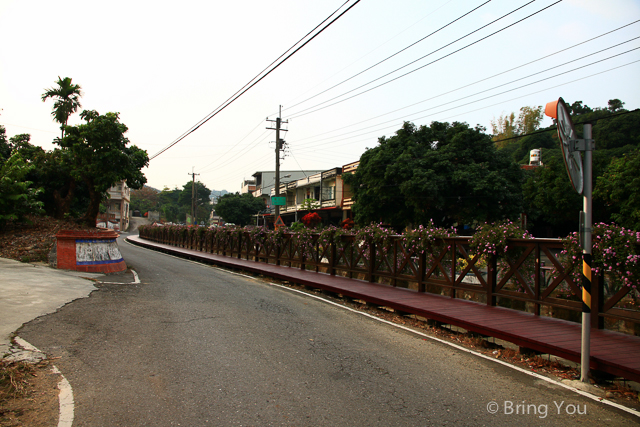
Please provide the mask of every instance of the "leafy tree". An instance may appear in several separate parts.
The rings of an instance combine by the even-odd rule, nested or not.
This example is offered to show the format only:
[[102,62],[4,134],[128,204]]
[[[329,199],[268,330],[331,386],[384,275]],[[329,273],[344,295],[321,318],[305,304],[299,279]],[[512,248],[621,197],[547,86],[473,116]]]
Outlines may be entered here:
[[575,101],[575,102],[569,105],[568,104],[568,109],[571,116],[576,116],[592,112],[593,110],[589,107],[587,105],[583,105],[583,101]]
[[496,120],[495,119],[491,121],[492,130],[494,135],[493,140],[497,142],[497,146],[501,148],[505,146],[507,142],[500,142],[506,139],[510,139],[517,136],[517,130],[518,126],[515,117],[515,113],[512,113],[506,116],[502,115]]
[[[555,129],[553,129],[548,132],[538,133],[522,137],[517,144],[513,144],[503,149],[504,153],[510,155],[511,159],[516,162],[522,164],[529,164],[530,152],[532,149],[553,148],[557,148],[558,144]],[[542,158],[542,162],[544,163],[546,159]]]
[[[210,197],[211,191],[202,183],[198,181],[195,187],[196,216],[195,221],[200,222],[198,221],[208,220],[208,217],[212,209],[210,202]],[[178,203],[184,211],[191,215],[192,211],[192,197],[193,181],[189,181],[183,186],[183,190],[179,193]]]
[[432,219],[437,225],[472,224],[476,222],[492,221],[517,216],[521,211],[521,169],[496,150],[491,138],[481,127],[471,128],[465,123],[446,123],[432,122],[430,126],[417,127],[407,122],[390,138],[383,137],[379,139],[379,146],[368,150],[361,157],[359,166],[354,175],[345,177],[351,187],[355,198],[354,211],[356,222],[360,224],[382,221],[399,230],[411,224],[424,224]]
[[[183,190],[181,190],[177,187],[172,190],[166,187],[158,195],[158,205],[161,213],[161,217],[170,222],[181,222],[185,220],[187,208],[183,208],[177,203]],[[190,212],[190,207],[188,209]]]
[[81,116],[87,123],[76,126],[65,126],[66,135],[61,139],[55,141],[62,147],[62,163],[70,166],[70,173],[74,180],[85,182],[89,195],[89,203],[83,221],[89,226],[95,226],[95,221],[99,211],[99,205],[106,195],[109,188],[122,180],[126,180],[129,187],[133,189],[140,189],[147,180],[140,170],[148,164],[148,157],[146,151],[140,149],[134,145],[128,147],[129,141],[124,135],[128,129],[124,124],[120,123],[118,113],[108,113],[100,116],[96,111],[82,111]]
[[45,90],[41,97],[43,102],[50,98],[54,99],[54,104],[52,114],[55,121],[61,124],[62,133],[61,137],[64,137],[65,131],[65,127],[71,114],[75,113],[81,106],[79,99],[82,95],[81,88],[78,84],[72,84],[72,79],[68,77],[62,79],[58,76],[57,86]]
[[23,148],[29,148],[34,147],[30,143],[31,138],[30,134],[19,134],[15,135],[9,139],[9,144],[12,150],[17,150]]
[[542,156],[544,165],[527,174],[523,187],[523,191],[525,211],[533,225],[552,225],[557,231],[556,235],[565,235],[575,228],[578,222],[579,213],[582,208],[582,197],[573,190],[567,174],[561,152],[559,148],[542,150]]
[[[211,191],[201,182],[197,181],[195,187],[195,191],[196,205],[201,206],[209,203],[209,198]],[[192,201],[192,196],[193,182],[189,181],[183,186],[183,190],[179,193],[178,204],[182,206],[187,206],[191,207]]]
[[517,120],[514,112],[507,116],[501,115],[499,119],[491,121],[493,133],[493,140],[496,141],[498,148],[502,148],[513,143],[510,139],[517,136],[522,136],[535,131],[539,128],[543,117],[543,106],[533,107],[526,106],[521,108]]
[[623,109],[625,103],[621,101],[618,99],[613,99],[608,101],[608,110],[613,113]]
[[544,115],[542,106],[534,107],[525,106],[520,109],[520,111],[517,123],[517,131],[519,135],[525,135],[533,132],[539,129],[542,120]]
[[320,204],[318,201],[308,198],[310,199],[305,199],[301,205],[300,206],[300,210],[305,211],[305,210],[310,212],[312,210],[320,208]]
[[152,188],[145,185],[140,189],[132,190],[130,198],[130,208],[133,210],[138,210],[142,213],[157,209],[159,201],[159,192]]
[[22,158],[19,153],[15,152],[0,167],[0,229],[4,228],[8,220],[23,221],[28,214],[42,214],[42,202],[37,200],[37,194],[42,190],[31,187],[31,182],[25,180],[26,175],[33,166],[26,163]]
[[4,126],[0,125],[0,164],[2,164],[10,157],[11,153],[11,148],[6,139],[6,131]]
[[0,154],[5,160],[15,152],[31,166],[24,179],[33,183],[33,187],[43,189],[38,194],[38,200],[43,202],[43,207],[46,214],[61,219],[75,207],[80,210],[86,208],[87,194],[86,189],[82,183],[78,186],[71,177],[68,167],[62,164],[61,155],[61,150],[46,151],[40,147],[30,144],[30,134],[23,134],[12,136],[7,143],[4,133],[4,128],[0,127]]
[[[636,147],[640,145],[640,112],[633,112],[626,114],[608,118],[612,114],[607,110],[601,110],[596,113],[585,116],[585,121],[600,118],[593,127],[592,131],[593,137],[596,142],[596,151],[599,151],[623,147],[629,145]],[[580,129],[580,135],[582,135],[582,129]],[[596,115],[601,117],[591,117]],[[581,125],[576,127],[582,128]],[[580,121],[583,121],[581,117]]]
[[640,175],[638,172],[640,169],[640,149],[636,149],[635,151],[620,158],[613,159],[603,174],[597,178],[597,183],[594,193],[594,199],[599,199],[612,209],[611,219],[622,226],[638,231],[640,231]]
[[229,193],[220,197],[215,207],[216,213],[222,217],[225,222],[232,223],[243,226],[253,223],[252,216],[264,209],[264,203],[262,199],[253,196],[247,193],[242,194],[236,193]]

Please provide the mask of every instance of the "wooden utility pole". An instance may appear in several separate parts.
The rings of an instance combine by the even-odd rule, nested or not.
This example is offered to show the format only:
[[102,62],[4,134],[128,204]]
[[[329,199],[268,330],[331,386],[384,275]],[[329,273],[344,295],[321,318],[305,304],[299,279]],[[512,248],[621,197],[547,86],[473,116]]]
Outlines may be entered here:
[[192,169],[192,173],[191,173],[187,175],[192,175],[192,207],[191,211],[192,215],[192,219],[197,226],[197,222],[195,214],[196,212],[196,199],[195,180],[195,176],[200,174],[195,174],[193,171],[193,167]]
[[[275,121],[276,124],[275,128],[266,128],[268,129],[276,131],[276,137],[275,160],[276,161],[275,168],[275,197],[279,197],[280,193],[280,153],[282,149],[282,142],[283,142],[280,138],[281,123],[289,123],[286,121],[282,122],[281,117],[281,106],[279,106],[279,114]],[[275,209],[275,219],[276,221],[280,214],[280,206],[276,204]],[[270,122],[274,122],[274,120],[266,120]]]

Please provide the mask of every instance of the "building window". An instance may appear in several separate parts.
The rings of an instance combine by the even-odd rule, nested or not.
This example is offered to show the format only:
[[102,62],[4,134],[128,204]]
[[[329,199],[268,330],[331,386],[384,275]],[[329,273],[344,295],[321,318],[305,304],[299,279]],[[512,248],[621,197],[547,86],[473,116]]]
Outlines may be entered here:
[[322,199],[323,201],[330,200],[334,200],[335,198],[335,186],[331,186],[333,187],[324,187],[322,190]]

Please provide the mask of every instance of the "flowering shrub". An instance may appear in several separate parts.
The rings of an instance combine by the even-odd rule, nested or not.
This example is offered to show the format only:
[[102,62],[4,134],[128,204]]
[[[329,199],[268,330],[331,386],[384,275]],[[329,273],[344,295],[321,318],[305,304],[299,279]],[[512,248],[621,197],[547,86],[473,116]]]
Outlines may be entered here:
[[366,243],[373,242],[383,244],[390,242],[390,237],[394,235],[393,231],[386,228],[381,224],[372,224],[357,230],[355,234],[355,239],[357,243]]
[[315,259],[314,254],[315,244],[313,234],[310,229],[306,228],[292,235],[293,246],[297,248],[299,254],[303,255],[307,259]]
[[381,224],[371,224],[360,229],[355,233],[355,243],[361,252],[362,256],[367,262],[371,262],[370,257],[370,250],[372,245],[379,249],[375,252],[378,257],[388,255],[389,250],[393,248],[393,244],[392,236],[394,235],[393,231],[386,228]]
[[354,235],[347,229],[331,225],[324,228],[320,231],[318,240],[320,244],[324,248],[328,247],[331,243],[339,243],[342,236],[347,235]]
[[301,220],[306,227],[309,228],[315,228],[322,220],[320,216],[317,213],[313,212],[304,216]]
[[[592,272],[594,276],[603,273],[609,278],[610,284],[609,292],[614,293],[622,287],[626,286],[636,291],[640,285],[640,256],[638,252],[640,245],[640,233],[614,224],[597,223],[593,226],[592,237]],[[565,260],[566,267],[573,270],[573,276],[577,283],[581,283],[582,248],[579,243],[578,233],[571,233],[564,241],[564,249],[561,254],[566,255]]]
[[[279,227],[278,229],[270,230],[265,229],[266,233],[266,242],[272,247],[278,246],[282,246],[286,239],[286,234],[291,232],[285,227]],[[301,225],[303,224],[297,223]]]
[[503,221],[492,224],[485,224],[479,227],[475,234],[472,237],[469,245],[472,251],[485,256],[491,255],[493,256],[506,253],[509,249],[507,240],[511,238],[529,239],[533,237],[525,230],[521,230],[520,226],[510,221]]
[[260,244],[264,244],[271,232],[267,227],[263,226],[245,226],[244,231],[248,233],[251,239],[253,245]]
[[403,234],[402,241],[406,249],[411,252],[422,253],[428,252],[434,254],[441,251],[445,243],[444,239],[455,236],[455,231],[453,228],[449,229],[440,228],[435,226],[432,220],[426,227],[421,225],[416,229],[407,231]]
[[355,223],[352,218],[348,218],[340,222],[340,227],[346,230],[350,230],[354,228],[355,224]]

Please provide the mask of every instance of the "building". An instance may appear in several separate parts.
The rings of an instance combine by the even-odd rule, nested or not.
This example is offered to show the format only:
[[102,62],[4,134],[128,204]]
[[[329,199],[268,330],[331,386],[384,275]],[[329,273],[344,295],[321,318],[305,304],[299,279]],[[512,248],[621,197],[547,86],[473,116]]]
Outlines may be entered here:
[[[264,200],[266,209],[271,209],[271,196],[272,190],[275,186],[275,171],[258,171],[252,175],[255,179],[255,189],[252,194],[256,197],[260,197]],[[303,171],[299,170],[300,171],[280,171],[280,184],[285,183],[310,176],[321,172],[323,171],[315,170],[312,171],[308,170]]]
[[241,189],[240,193],[242,194],[247,193],[251,193],[252,194],[256,189],[256,181],[255,179],[251,180],[244,179],[241,185]]
[[[286,196],[286,205],[280,207],[280,216],[287,225],[300,221],[303,216],[310,212],[316,212],[322,219],[324,225],[339,225],[341,221],[351,217],[351,207],[353,203],[350,190],[342,179],[343,173],[350,173],[356,170],[359,162],[354,162],[342,167],[338,167],[316,173],[303,178],[282,183],[280,187],[280,194]],[[271,207],[269,215],[274,215],[274,209]],[[275,195],[275,188],[271,190],[271,196]]]
[[[343,213],[343,219],[349,218],[353,219],[353,216],[351,210],[354,203],[353,198],[353,194],[349,185],[343,182],[342,196],[342,200],[341,205]],[[356,171],[359,165],[359,161],[356,161],[343,166],[342,169],[342,174],[353,173]]]
[[130,188],[127,186],[126,181],[122,181],[111,187],[108,191],[109,198],[105,201],[106,211],[104,214],[99,214],[97,221],[97,226],[107,228],[114,229],[118,231],[125,231],[128,229],[130,220],[129,212],[130,198]]

